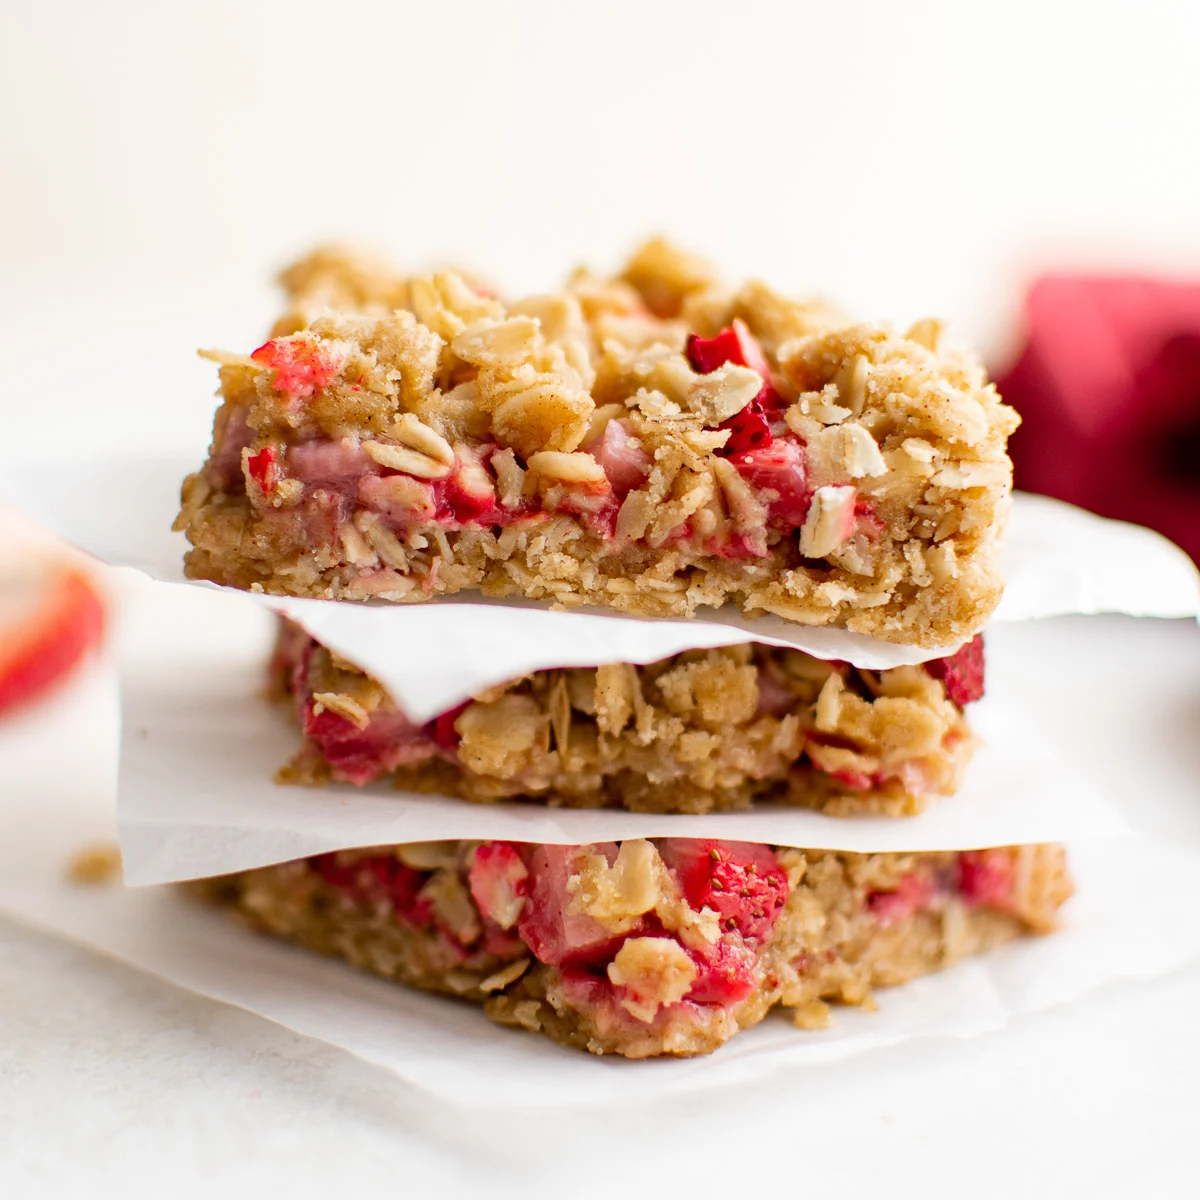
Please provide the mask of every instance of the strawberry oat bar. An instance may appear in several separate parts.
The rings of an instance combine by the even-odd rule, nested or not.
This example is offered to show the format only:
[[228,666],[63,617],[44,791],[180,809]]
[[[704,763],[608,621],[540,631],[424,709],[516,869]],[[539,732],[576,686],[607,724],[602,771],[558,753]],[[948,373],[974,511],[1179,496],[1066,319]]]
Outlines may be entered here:
[[702,262],[653,240],[611,281],[578,271],[561,293],[508,302],[451,271],[409,278],[336,253],[322,252],[286,273],[292,304],[272,339],[247,356],[218,354],[222,398],[208,462],[185,482],[177,527],[188,534],[188,575],[277,594],[401,602],[466,591],[676,618],[724,604],[933,648],[962,642],[977,632],[998,600],[997,540],[1012,483],[1005,443],[1018,421],[972,359],[941,350],[937,322],[921,321],[902,336],[878,325],[849,325],[824,308],[787,300],[757,282],[726,290]]
[[830,1002],[869,1006],[872,988],[896,985],[1024,935],[1048,932],[1072,888],[1060,847],[1030,846],[957,853],[863,855],[698,839],[663,839],[576,846],[443,842],[336,853],[185,885],[192,894],[226,908],[257,929],[343,959],[383,977],[474,1001],[496,1022],[542,1032],[567,1045],[636,1058],[706,1054],[780,1005],[805,1029],[828,1024]]
[[819,660],[801,652],[750,645],[687,652],[647,666],[620,665],[542,671],[496,687],[420,726],[409,721],[380,684],[321,646],[295,625],[283,623],[271,669],[272,693],[294,711],[304,735],[303,749],[279,777],[286,782],[322,783],[332,779],[361,785],[386,776],[402,788],[458,795],[477,802],[516,797],[575,807],[622,807],[640,811],[697,813],[744,807],[755,799],[779,799],[841,815],[864,812],[907,815],[922,811],[934,796],[954,793],[974,746],[962,708],[983,694],[983,648],[979,636],[950,658],[875,673]]

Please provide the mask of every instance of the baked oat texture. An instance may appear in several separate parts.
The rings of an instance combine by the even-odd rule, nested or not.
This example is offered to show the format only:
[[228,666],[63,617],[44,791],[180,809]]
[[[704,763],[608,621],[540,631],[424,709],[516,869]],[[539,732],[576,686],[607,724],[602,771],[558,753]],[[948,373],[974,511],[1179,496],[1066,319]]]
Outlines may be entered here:
[[923,320],[900,336],[884,325],[848,324],[823,306],[790,301],[757,281],[729,290],[705,263],[657,238],[643,246],[615,279],[577,271],[560,293],[507,302],[453,271],[406,277],[372,260],[321,250],[283,275],[290,303],[273,339],[248,356],[218,353],[222,397],[207,465],[185,482],[178,527],[188,534],[188,575],[270,592],[331,598],[410,601],[468,590],[673,618],[732,601],[744,610],[933,647],[955,644],[977,631],[1000,598],[997,545],[1012,486],[1006,440],[1018,422],[972,358],[942,349],[938,322]]
[[1032,846],[963,853],[866,855],[776,848],[740,843],[668,839],[577,847],[519,847],[509,843],[433,843],[330,855],[184,885],[195,897],[219,905],[258,930],[334,956],[386,978],[479,1003],[494,1021],[544,1033],[568,1046],[634,1057],[704,1055],[779,1006],[803,1029],[828,1025],[831,1003],[872,1007],[872,989],[898,985],[1024,935],[1049,932],[1072,888],[1060,847]]
[[490,689],[461,708],[420,727],[407,721],[380,684],[285,622],[272,666],[272,692],[294,712],[306,737],[301,751],[280,774],[281,782],[317,784],[335,780],[361,784],[390,775],[399,787],[486,802],[517,797],[570,807],[623,807],[636,811],[697,813],[746,807],[756,800],[773,799],[843,815],[870,813],[903,816],[923,811],[936,796],[954,794],[975,746],[962,709],[948,698],[943,682],[919,665],[873,673],[819,660],[801,652],[749,645],[692,651],[646,666],[614,664],[597,668],[542,671]]

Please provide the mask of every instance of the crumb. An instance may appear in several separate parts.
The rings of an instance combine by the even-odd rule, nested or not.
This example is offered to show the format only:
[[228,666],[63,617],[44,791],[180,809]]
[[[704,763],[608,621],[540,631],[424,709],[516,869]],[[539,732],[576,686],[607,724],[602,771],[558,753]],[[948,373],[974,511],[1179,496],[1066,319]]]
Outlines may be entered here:
[[67,867],[67,877],[73,883],[86,886],[103,886],[115,882],[120,876],[122,863],[120,849],[115,843],[98,843],[81,848],[70,860]]

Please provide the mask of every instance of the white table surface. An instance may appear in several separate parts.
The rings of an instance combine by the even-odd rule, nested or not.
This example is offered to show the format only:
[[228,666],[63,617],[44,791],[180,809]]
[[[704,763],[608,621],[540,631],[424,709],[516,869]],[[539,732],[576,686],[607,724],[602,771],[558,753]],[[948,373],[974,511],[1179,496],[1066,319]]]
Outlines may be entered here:
[[[1200,964],[1153,983],[1119,985],[971,1041],[935,1040],[882,1051],[738,1092],[595,1114],[465,1113],[405,1088],[384,1072],[255,1017],[196,996],[0,919],[0,1197],[172,1195],[240,1194],[269,1185],[300,1198],[370,1188],[411,1195],[711,1195],[742,1187],[939,1196],[1187,1194],[1199,1126]],[[1073,618],[995,630],[989,642],[993,668],[1044,677],[1045,687],[1030,690],[1030,707],[1111,791],[1134,826],[1200,850],[1200,631],[1188,623]],[[146,646],[164,631],[137,630]]]

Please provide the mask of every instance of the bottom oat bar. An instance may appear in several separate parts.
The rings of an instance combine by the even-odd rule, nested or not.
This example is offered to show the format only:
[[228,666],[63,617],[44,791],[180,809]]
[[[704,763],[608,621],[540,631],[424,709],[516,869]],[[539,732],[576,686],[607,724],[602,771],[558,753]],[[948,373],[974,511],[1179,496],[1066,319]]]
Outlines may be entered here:
[[575,846],[447,842],[341,852],[184,885],[196,896],[230,910],[254,927],[411,985],[476,1001],[496,1022],[542,1032],[566,1045],[636,1058],[706,1054],[780,1005],[805,1029],[827,1024],[829,1002],[869,1005],[872,988],[897,985],[1023,935],[1048,932],[1072,888],[1061,847],[1040,845],[967,852],[870,855],[774,848],[761,844],[695,839],[661,839]]
[[367,782],[389,775],[399,787],[450,794],[478,801],[532,797],[555,805],[691,813],[744,807],[757,799],[778,799],[840,815],[875,813],[899,816],[921,812],[935,796],[954,793],[975,746],[962,709],[983,694],[983,639],[977,638],[949,659],[873,673],[819,660],[799,651],[747,645],[691,651],[645,666],[615,664],[589,669],[545,670],[497,687],[419,727],[408,721],[379,684],[311,639],[296,626],[284,624],[272,664],[272,692],[294,708],[305,738],[303,750],[279,776],[284,782]]

